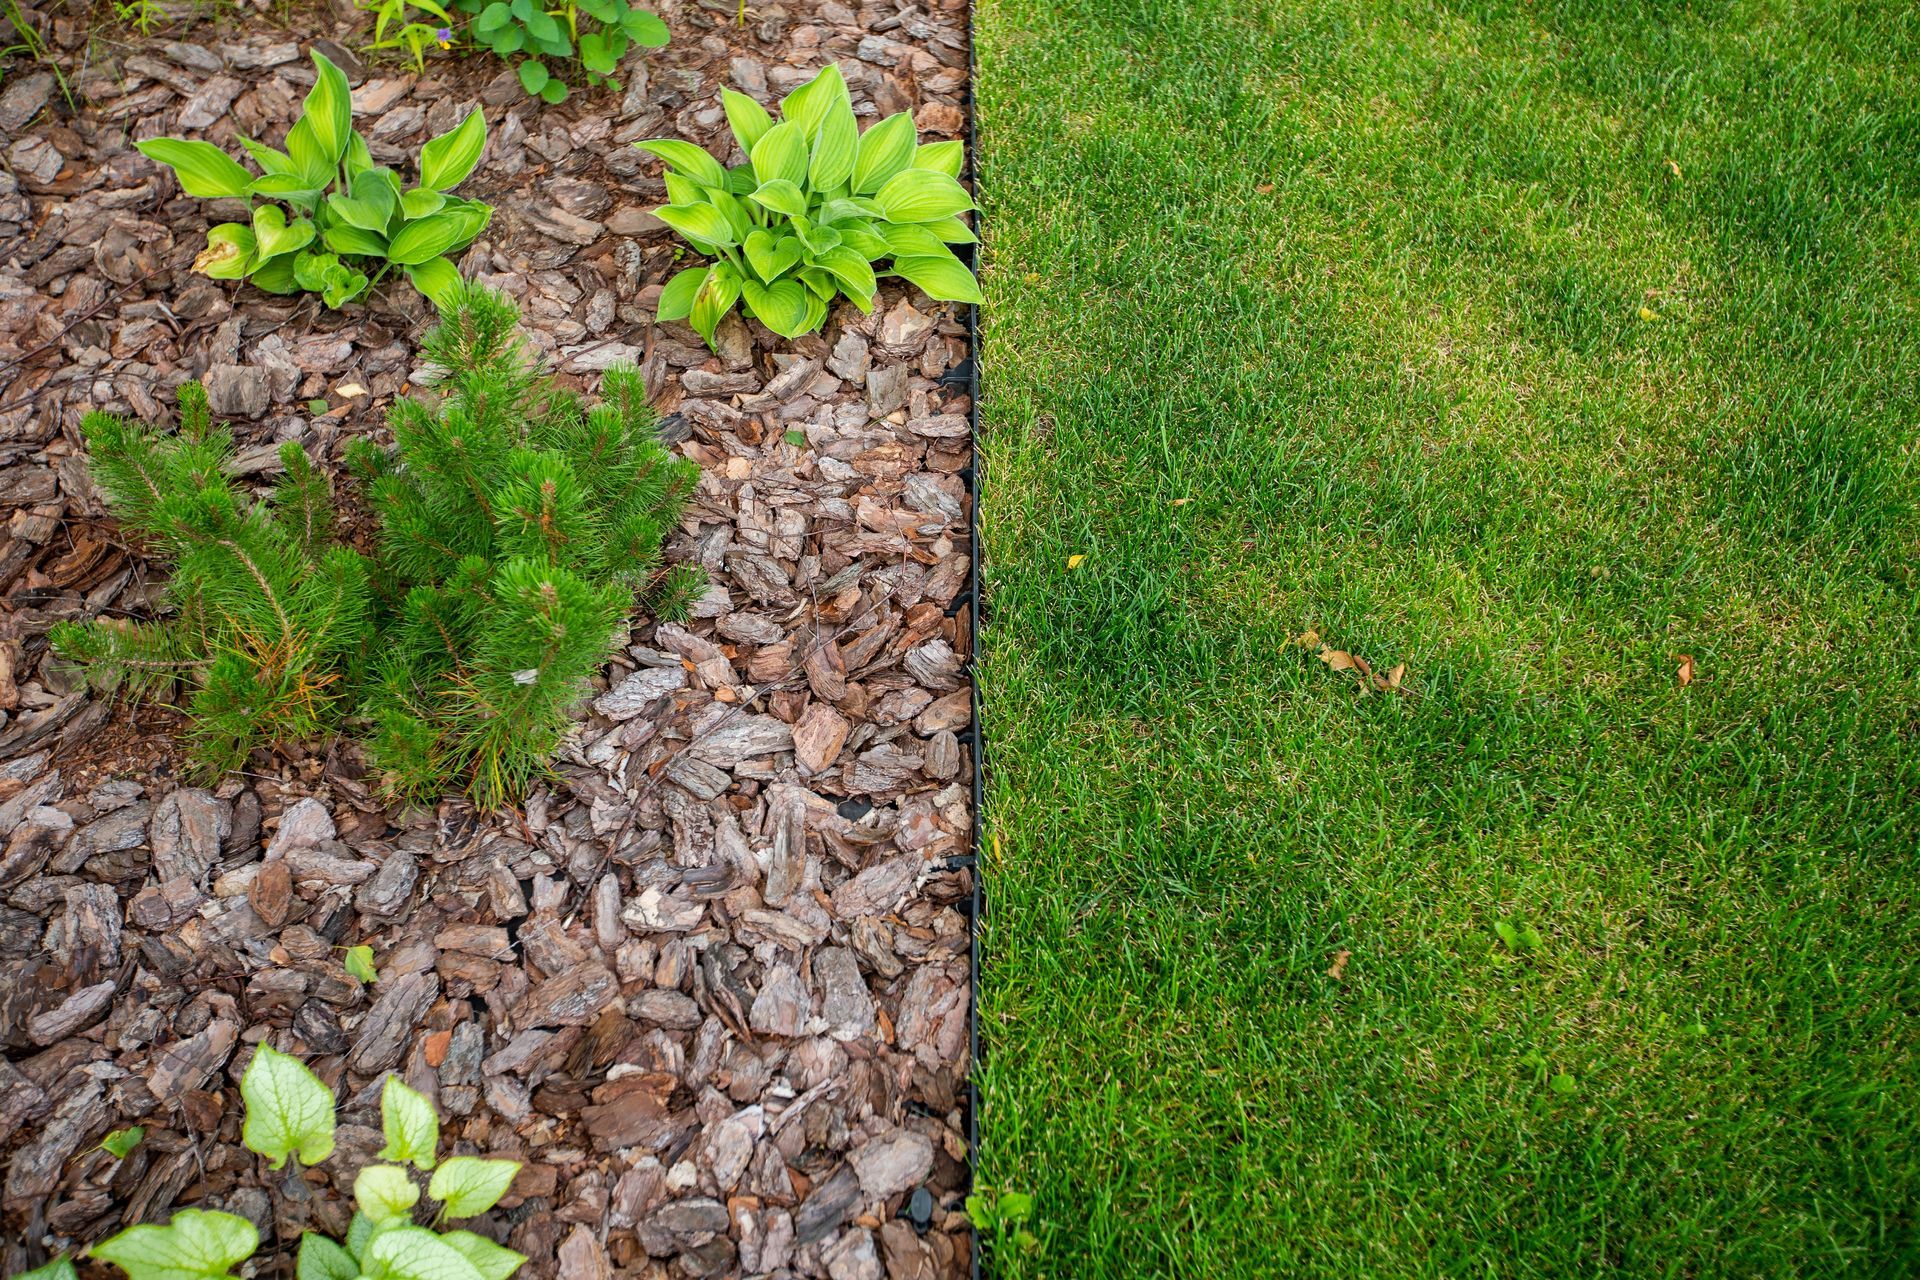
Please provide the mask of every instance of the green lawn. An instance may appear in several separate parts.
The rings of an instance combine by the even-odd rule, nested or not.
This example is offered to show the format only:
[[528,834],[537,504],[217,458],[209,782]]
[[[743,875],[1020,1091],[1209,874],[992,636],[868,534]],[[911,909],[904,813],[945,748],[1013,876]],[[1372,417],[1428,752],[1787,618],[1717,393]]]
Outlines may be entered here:
[[[991,595],[981,664],[990,748],[983,1179],[1037,1195],[1041,1246],[1004,1276],[1876,1276],[1920,1271],[1920,629],[1915,609],[1920,517],[1920,13],[1911,3],[1405,3],[1352,0],[980,0],[980,184],[987,214],[983,533]],[[1384,669],[1404,662],[1410,696],[1371,695],[1294,641],[1307,631]]]

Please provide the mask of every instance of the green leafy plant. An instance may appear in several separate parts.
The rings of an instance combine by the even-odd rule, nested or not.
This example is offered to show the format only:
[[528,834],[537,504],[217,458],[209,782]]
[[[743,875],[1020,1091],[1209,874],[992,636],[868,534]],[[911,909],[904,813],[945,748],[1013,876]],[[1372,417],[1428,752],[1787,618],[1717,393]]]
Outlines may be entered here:
[[[381,1109],[387,1144],[378,1158],[400,1163],[365,1165],[356,1176],[353,1190],[356,1207],[344,1242],[307,1231],[301,1237],[296,1265],[297,1280],[508,1280],[526,1257],[470,1231],[439,1231],[444,1220],[474,1217],[489,1210],[505,1195],[521,1166],[515,1161],[464,1156],[438,1160],[439,1125],[429,1100],[391,1075],[383,1086]],[[242,1078],[243,1144],[280,1170],[290,1158],[305,1166],[323,1162],[334,1151],[336,1122],[333,1091],[302,1063],[262,1042]],[[258,1232],[247,1219],[226,1212],[183,1209],[164,1226],[137,1224],[92,1247],[91,1257],[119,1266],[133,1280],[220,1280],[259,1249]],[[418,1222],[421,1191],[405,1166],[433,1173],[425,1194],[438,1204],[428,1228]],[[28,1274],[40,1280],[73,1280],[73,1264],[63,1259]]]
[[314,292],[335,309],[365,294],[396,267],[436,303],[452,299],[461,281],[449,256],[467,247],[491,221],[491,206],[446,194],[472,173],[486,145],[486,123],[477,108],[450,131],[427,142],[420,153],[419,184],[407,189],[393,169],[374,165],[365,139],[351,124],[350,91],[344,74],[324,54],[312,53],[318,78],[281,152],[244,138],[242,143],[263,172],[257,176],[209,142],[162,137],[137,144],[143,154],[173,169],[185,193],[198,197],[259,199],[248,223],[226,222],[209,229],[207,248],[197,256],[192,269],[213,279],[246,279],[272,293]]
[[[282,476],[269,499],[256,502],[230,477],[231,435],[211,425],[204,391],[195,383],[181,388],[181,430],[166,436],[102,413],[85,419],[94,476],[123,522],[174,569],[166,596],[173,616],[141,624],[115,620],[63,623],[49,633],[57,654],[80,665],[95,687],[159,696],[185,685],[195,757],[213,774],[237,767],[256,746],[363,730],[393,795],[432,799],[453,782],[489,808],[514,801],[547,766],[591,677],[613,648],[638,592],[660,616],[681,616],[702,583],[695,570],[662,568],[662,546],[699,474],[661,444],[638,372],[609,370],[596,406],[555,388],[518,335],[513,304],[487,292],[463,290],[423,350],[446,375],[446,394],[433,404],[402,399],[389,414],[396,446],[386,451],[359,440],[349,452],[382,526],[378,550],[370,561],[334,538],[332,487],[294,442],[281,446]],[[371,955],[350,950],[344,963],[363,980],[372,980]]]
[[372,40],[366,47],[373,51],[406,50],[417,71],[424,71],[426,50],[436,47],[444,51],[453,47],[455,18],[435,0],[358,0],[357,9],[375,14],[375,27]]
[[1032,1253],[1039,1248],[1039,1240],[1025,1225],[1032,1216],[1034,1205],[1033,1197],[1025,1193],[981,1187],[965,1198],[966,1214],[985,1243],[990,1242],[992,1256],[999,1265],[1006,1266],[1015,1256]]
[[729,168],[692,143],[664,138],[635,144],[665,161],[669,203],[652,211],[716,263],[688,268],[674,276],[659,299],[659,320],[687,319],[711,346],[717,326],[738,300],[771,331],[790,338],[819,329],[835,296],[843,294],[869,313],[881,275],[907,279],[935,299],[977,303],[982,300],[972,273],[947,246],[976,241],[960,215],[976,207],[958,179],[964,156],[959,141],[919,145],[911,113],[901,112],[860,133],[838,64],[832,64],[783,99],[778,124],[751,96],[723,89],[725,114],[748,163]]
[[113,0],[114,13],[117,20],[132,27],[142,35],[149,35],[157,27],[169,19],[165,9],[153,0]]
[[102,1141],[99,1147],[120,1159],[125,1159],[138,1146],[145,1136],[145,1126],[132,1126],[111,1131]]
[[669,30],[655,13],[629,5],[626,0],[562,0],[551,8],[537,0],[454,0],[455,7],[472,16],[468,26],[469,38],[515,65],[524,91],[554,104],[568,97],[569,87],[547,62],[577,58],[591,87],[612,82],[618,64],[632,46],[658,48],[669,42]]
[[374,963],[374,952],[372,946],[358,945],[346,948],[344,962],[345,971],[357,981],[364,984],[371,984],[377,981],[378,975]]

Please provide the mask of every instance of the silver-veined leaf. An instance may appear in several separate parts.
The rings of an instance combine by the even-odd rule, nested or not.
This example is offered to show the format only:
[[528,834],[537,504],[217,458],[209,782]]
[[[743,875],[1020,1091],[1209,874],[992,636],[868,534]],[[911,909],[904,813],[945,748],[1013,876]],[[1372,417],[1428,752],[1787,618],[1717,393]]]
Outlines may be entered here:
[[360,1273],[356,1260],[345,1248],[333,1241],[313,1232],[302,1232],[296,1263],[296,1280],[356,1280]]
[[425,1096],[408,1086],[396,1076],[389,1075],[383,1087],[381,1102],[382,1122],[386,1143],[378,1158],[411,1164],[422,1170],[431,1170],[436,1163],[439,1126],[432,1104]]
[[254,176],[217,147],[204,141],[160,138],[136,143],[137,149],[144,155],[173,169],[184,193],[201,198],[244,197],[255,180]]
[[890,223],[926,223],[935,222],[973,208],[973,200],[953,177],[930,170],[909,168],[898,173],[884,184],[875,197]]
[[471,1217],[491,1209],[507,1191],[522,1166],[515,1161],[461,1156],[448,1159],[435,1172],[429,1184],[429,1195],[442,1202],[445,1215],[454,1218]]
[[258,1230],[245,1218],[224,1212],[183,1209],[175,1213],[167,1226],[137,1225],[91,1247],[90,1256],[120,1266],[132,1280],[215,1280],[228,1276],[234,1266],[252,1256],[259,1244]]
[[462,1254],[475,1268],[484,1280],[507,1280],[527,1259],[525,1255],[506,1248],[472,1232],[464,1231],[443,1232],[439,1237],[442,1243]]
[[895,258],[892,263],[893,273],[911,282],[933,299],[977,304],[984,302],[972,273],[949,253],[943,257],[928,256]]
[[[335,1124],[333,1091],[302,1063],[262,1041],[242,1077],[241,1092],[246,1107],[241,1137],[246,1148],[268,1158],[270,1168],[280,1169],[290,1153],[309,1167],[325,1159],[333,1151]],[[284,257],[289,284],[292,284],[293,257]],[[256,285],[262,273],[255,272]]]
[[705,187],[723,187],[727,185],[725,168],[708,153],[694,144],[674,139],[657,139],[635,143],[635,146],[666,161],[673,169]]
[[900,112],[871,127],[860,137],[852,177],[852,190],[859,195],[867,195],[877,191],[892,177],[911,166],[915,153],[916,133],[913,118],[909,112]]
[[724,109],[732,131],[742,150],[750,154],[753,147],[772,126],[772,118],[762,105],[748,95],[724,87],[722,93]]

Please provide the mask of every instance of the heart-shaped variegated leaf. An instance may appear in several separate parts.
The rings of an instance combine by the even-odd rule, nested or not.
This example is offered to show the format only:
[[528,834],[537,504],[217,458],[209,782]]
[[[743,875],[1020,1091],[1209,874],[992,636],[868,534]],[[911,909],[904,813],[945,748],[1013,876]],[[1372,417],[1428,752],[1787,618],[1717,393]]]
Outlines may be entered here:
[[791,338],[803,331],[807,309],[804,287],[796,280],[784,280],[771,285],[761,285],[758,281],[746,280],[742,286],[742,297],[749,311],[773,332]]
[[300,250],[312,241],[315,233],[313,223],[301,217],[289,225],[284,211],[275,206],[263,205],[253,211],[252,226],[257,248],[257,258],[262,261]]
[[507,1191],[521,1168],[516,1161],[459,1156],[448,1159],[433,1175],[428,1190],[430,1195],[441,1202],[446,1216],[453,1218],[471,1217],[491,1209]]
[[[241,1080],[241,1094],[246,1107],[241,1137],[246,1148],[267,1157],[271,1168],[281,1169],[288,1155],[296,1155],[302,1164],[313,1165],[325,1160],[334,1148],[334,1092],[303,1064],[262,1041]],[[291,280],[293,258],[283,258]]]
[[122,1268],[131,1280],[225,1280],[235,1265],[251,1257],[259,1244],[258,1230],[247,1219],[224,1212],[181,1209],[166,1226],[136,1225],[92,1247],[89,1255]]

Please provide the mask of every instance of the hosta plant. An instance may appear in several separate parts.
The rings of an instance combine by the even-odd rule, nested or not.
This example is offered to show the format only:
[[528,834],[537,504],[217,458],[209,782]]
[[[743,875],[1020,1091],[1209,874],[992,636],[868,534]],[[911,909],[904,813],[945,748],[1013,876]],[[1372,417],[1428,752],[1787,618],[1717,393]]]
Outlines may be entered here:
[[665,161],[669,203],[652,211],[715,263],[683,269],[667,285],[658,304],[660,320],[686,319],[711,346],[716,328],[737,301],[770,330],[788,338],[819,329],[835,296],[846,295],[863,311],[871,311],[879,277],[891,275],[908,280],[934,299],[976,303],[981,300],[973,274],[947,246],[976,240],[961,216],[976,206],[958,181],[964,149],[958,140],[920,145],[911,113],[900,112],[860,132],[839,66],[832,64],[783,99],[779,122],[748,95],[723,89],[724,112],[747,163],[730,168],[690,142],[666,139],[635,144]]
[[668,27],[651,11],[631,6],[626,0],[562,0],[550,7],[541,0],[455,0],[455,7],[471,16],[467,31],[471,39],[514,65],[524,91],[554,104],[568,97],[563,64],[577,57],[589,87],[611,82],[619,63],[633,45],[653,49],[668,43]]
[[[382,1090],[383,1162],[361,1167],[352,1186],[356,1209],[343,1242],[308,1231],[301,1236],[294,1272],[301,1280],[508,1280],[526,1257],[471,1231],[439,1231],[445,1220],[474,1217],[492,1208],[507,1191],[521,1167],[515,1161],[462,1156],[438,1159],[439,1122],[429,1099],[390,1075]],[[333,1152],[336,1123],[333,1091],[298,1060],[262,1042],[242,1078],[243,1143],[278,1171],[290,1160],[309,1166],[325,1161]],[[137,1224],[92,1247],[91,1257],[117,1266],[133,1280],[216,1280],[253,1256],[261,1241],[249,1219],[221,1211],[182,1209],[165,1226]],[[421,1188],[407,1165],[429,1176],[423,1205]]]
[[252,205],[250,221],[221,223],[209,230],[207,248],[195,259],[194,270],[215,279],[245,279],[272,293],[314,292],[334,309],[364,295],[397,267],[425,294],[442,303],[451,297],[460,280],[449,257],[468,246],[491,220],[491,206],[447,194],[473,171],[486,144],[486,126],[478,109],[422,148],[417,185],[408,187],[394,170],[373,163],[365,138],[352,126],[350,92],[344,73],[322,54],[312,53],[317,79],[281,151],[247,139],[242,142],[262,172],[256,175],[209,142],[169,138],[137,143],[143,154],[172,168],[186,193],[200,198],[244,198]]

